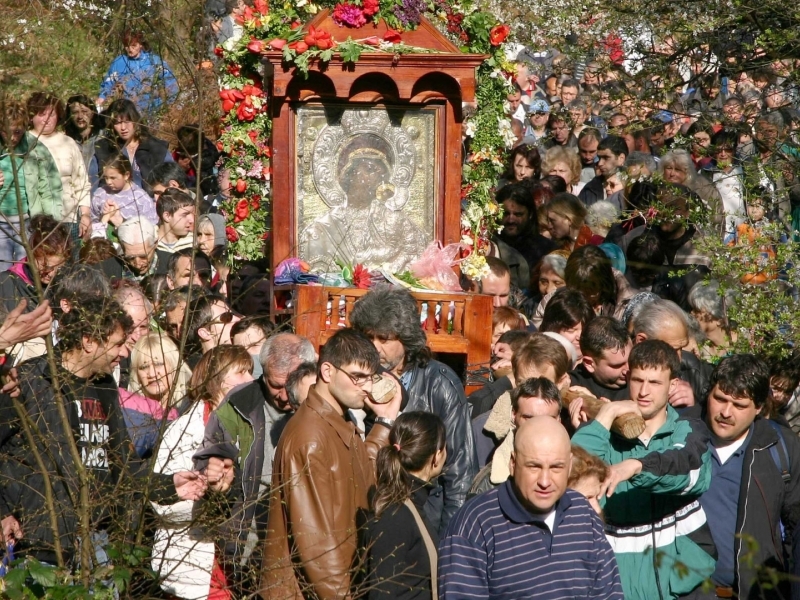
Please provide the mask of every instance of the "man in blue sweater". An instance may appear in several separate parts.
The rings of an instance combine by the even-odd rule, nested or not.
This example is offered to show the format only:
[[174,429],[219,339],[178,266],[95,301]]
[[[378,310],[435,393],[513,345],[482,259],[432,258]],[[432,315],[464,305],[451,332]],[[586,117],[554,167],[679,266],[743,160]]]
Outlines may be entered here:
[[553,418],[546,416],[530,419],[517,430],[510,465],[512,476],[506,483],[471,500],[454,515],[440,544],[439,555],[439,596],[442,600],[472,598],[499,600],[523,598],[554,600],[578,598],[622,600],[623,594],[618,568],[598,515],[581,494],[567,488],[571,459],[570,440],[564,427]]

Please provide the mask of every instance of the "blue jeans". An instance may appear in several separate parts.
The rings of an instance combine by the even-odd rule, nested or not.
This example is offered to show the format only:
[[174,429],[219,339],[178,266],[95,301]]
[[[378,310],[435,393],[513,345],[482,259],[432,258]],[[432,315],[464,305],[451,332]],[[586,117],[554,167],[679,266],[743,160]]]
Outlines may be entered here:
[[4,216],[0,215],[0,271],[5,271],[26,257],[26,251],[22,245],[19,232],[20,228],[20,216]]

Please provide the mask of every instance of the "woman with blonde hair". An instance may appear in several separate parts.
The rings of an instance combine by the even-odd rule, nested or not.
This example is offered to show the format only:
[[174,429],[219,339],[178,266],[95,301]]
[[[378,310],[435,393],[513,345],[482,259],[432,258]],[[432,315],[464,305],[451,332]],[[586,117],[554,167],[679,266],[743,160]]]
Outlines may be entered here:
[[139,339],[134,346],[131,355],[130,381],[128,391],[159,403],[164,410],[175,406],[187,393],[187,385],[192,372],[181,359],[178,347],[168,336],[153,332]]
[[562,177],[567,185],[567,191],[572,194],[577,196],[584,185],[580,180],[582,167],[578,155],[574,149],[559,146],[555,146],[547,150],[542,166],[542,172],[547,175],[556,175]]
[[587,209],[577,196],[567,193],[562,193],[556,195],[546,206],[548,227],[552,241],[560,244],[561,248],[570,252],[588,243],[593,234],[590,228],[584,224],[587,213]]

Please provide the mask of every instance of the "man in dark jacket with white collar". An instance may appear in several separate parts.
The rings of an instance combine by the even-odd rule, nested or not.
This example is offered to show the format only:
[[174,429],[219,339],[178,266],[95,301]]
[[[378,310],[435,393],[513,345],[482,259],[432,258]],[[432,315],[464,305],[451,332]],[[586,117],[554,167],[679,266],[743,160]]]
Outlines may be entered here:
[[409,397],[408,403],[402,407],[403,412],[424,411],[438,415],[444,421],[447,433],[447,456],[444,472],[438,480],[443,490],[432,492],[425,513],[432,525],[442,533],[453,515],[464,502],[471,483],[478,471],[478,461],[470,421],[470,409],[464,391],[464,385],[450,367],[430,358],[426,336],[420,324],[420,315],[416,302],[408,291],[395,288],[380,288],[370,292],[356,303],[351,316],[351,325],[371,338],[380,355],[382,367],[390,371],[399,378]]
[[[761,417],[769,392],[769,368],[761,359],[749,354],[740,354],[724,359],[712,374],[704,418],[712,433],[712,477],[710,489],[700,498],[719,556],[712,578],[715,588],[709,592],[696,591],[688,597],[703,600],[717,598],[768,599],[800,598],[800,584],[787,582],[790,575],[796,578],[800,573],[800,443],[792,431]],[[778,585],[770,584],[772,575],[777,575]]]

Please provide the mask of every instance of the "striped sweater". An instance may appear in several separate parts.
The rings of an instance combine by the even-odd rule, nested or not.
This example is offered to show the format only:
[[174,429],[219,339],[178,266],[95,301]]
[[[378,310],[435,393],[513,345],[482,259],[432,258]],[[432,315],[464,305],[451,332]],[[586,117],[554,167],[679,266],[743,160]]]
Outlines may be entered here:
[[451,521],[439,547],[439,597],[444,600],[471,598],[499,600],[533,599],[552,600],[579,598],[595,599],[623,599],[620,577],[613,553],[605,537],[601,520],[582,495],[569,489],[557,503],[552,534],[541,516],[534,515],[525,509],[514,494],[513,482],[509,480],[500,486],[471,500],[461,508]]

